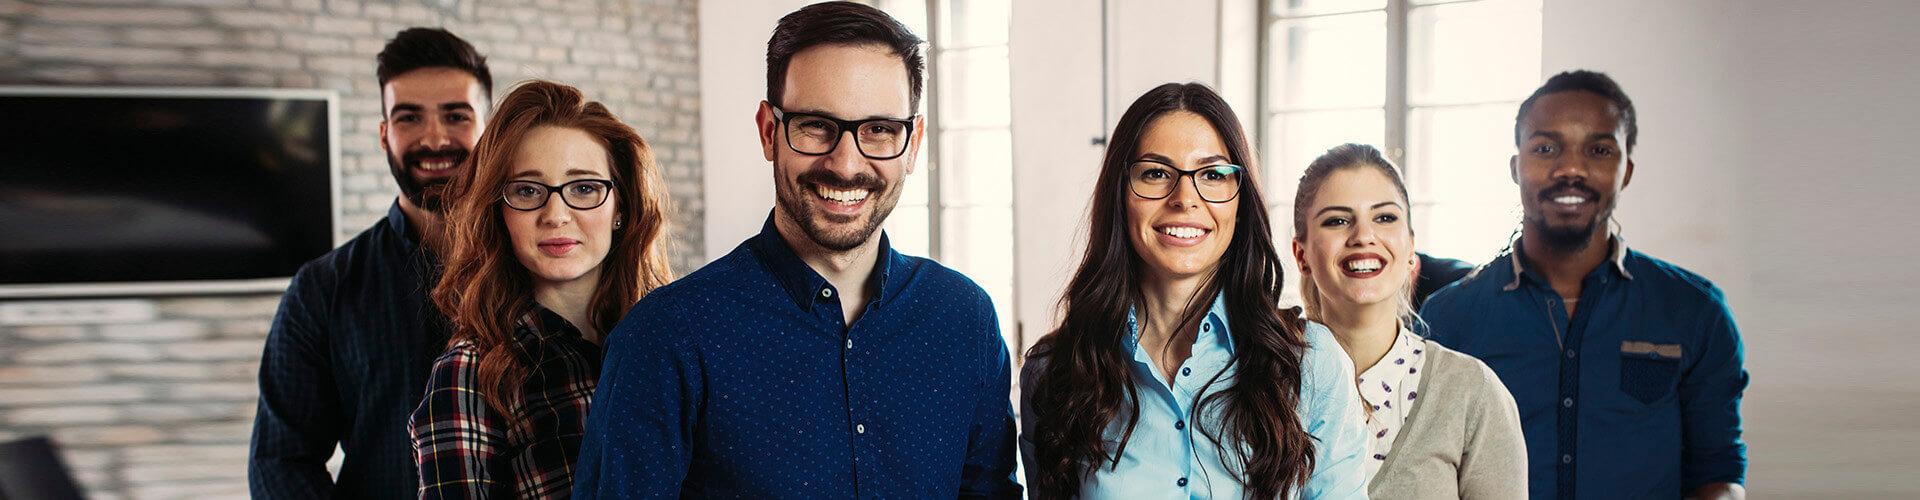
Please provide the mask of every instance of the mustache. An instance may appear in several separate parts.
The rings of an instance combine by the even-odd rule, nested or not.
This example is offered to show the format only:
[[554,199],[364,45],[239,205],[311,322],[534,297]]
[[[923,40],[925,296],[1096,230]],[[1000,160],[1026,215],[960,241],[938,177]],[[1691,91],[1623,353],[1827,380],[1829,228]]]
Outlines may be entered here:
[[1576,191],[1589,200],[1593,200],[1598,199],[1598,192],[1576,181],[1569,180],[1567,181],[1562,181],[1541,190],[1537,194],[1537,199],[1545,201],[1549,201],[1554,197],[1567,191]]
[[830,172],[822,170],[816,170],[801,174],[796,180],[799,184],[818,184],[832,189],[841,190],[864,189],[876,192],[883,190],[886,186],[885,182],[873,175],[864,173],[856,174],[852,179],[844,179]]
[[410,168],[417,167],[424,159],[444,157],[453,159],[456,163],[465,160],[471,152],[467,148],[456,145],[438,149],[419,148],[402,153],[401,159],[403,164]]

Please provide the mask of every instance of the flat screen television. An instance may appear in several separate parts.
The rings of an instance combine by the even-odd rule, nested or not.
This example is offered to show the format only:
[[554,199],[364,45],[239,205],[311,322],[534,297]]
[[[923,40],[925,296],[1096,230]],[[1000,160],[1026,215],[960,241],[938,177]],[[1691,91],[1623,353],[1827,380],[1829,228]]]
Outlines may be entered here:
[[336,94],[322,90],[113,88],[96,87],[0,87],[0,298],[27,298],[281,291],[300,265],[335,246],[339,193],[339,125]]

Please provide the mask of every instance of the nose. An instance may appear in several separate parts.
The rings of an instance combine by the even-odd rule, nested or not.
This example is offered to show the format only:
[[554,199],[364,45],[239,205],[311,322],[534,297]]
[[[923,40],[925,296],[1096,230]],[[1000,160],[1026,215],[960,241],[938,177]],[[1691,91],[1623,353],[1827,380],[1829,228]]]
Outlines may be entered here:
[[437,150],[449,146],[452,142],[447,126],[440,119],[429,119],[421,140],[421,145],[427,148]]
[[1349,235],[1348,246],[1357,247],[1373,246],[1378,244],[1378,238],[1377,229],[1370,223],[1366,221],[1357,221],[1350,226],[1353,228]]
[[539,211],[539,224],[548,227],[559,228],[571,223],[573,219],[573,209],[566,204],[559,191],[548,192],[546,203]]
[[843,131],[833,150],[826,155],[826,167],[837,174],[840,179],[852,179],[866,168],[866,159],[859,150],[856,139],[852,130]]
[[1166,198],[1168,204],[1176,209],[1199,207],[1203,200],[1198,193],[1191,175],[1180,175],[1174,179],[1174,189]]
[[1584,180],[1588,171],[1585,159],[1576,155],[1561,155],[1555,159],[1549,172],[1550,179],[1557,181],[1570,180]]

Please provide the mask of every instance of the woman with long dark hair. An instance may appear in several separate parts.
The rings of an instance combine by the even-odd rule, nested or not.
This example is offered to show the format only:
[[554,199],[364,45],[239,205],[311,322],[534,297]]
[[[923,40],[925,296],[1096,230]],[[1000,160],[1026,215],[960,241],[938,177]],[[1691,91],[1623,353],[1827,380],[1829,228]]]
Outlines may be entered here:
[[1330,150],[1307,167],[1295,196],[1293,254],[1304,278],[1300,284],[1307,319],[1329,327],[1355,365],[1368,429],[1368,458],[1364,460],[1372,496],[1383,498],[1526,498],[1526,450],[1514,400],[1492,371],[1479,360],[1424,339],[1413,332],[1418,319],[1410,303],[1420,263],[1415,251],[1410,198],[1397,169],[1376,148],[1348,143]]
[[444,273],[431,296],[453,326],[450,348],[435,363],[425,395],[410,419],[422,498],[565,497],[571,494],[573,468],[601,363],[603,337],[643,294],[671,280],[665,249],[664,185],[646,142],[599,103],[586,100],[576,87],[535,80],[515,88],[503,100],[472,153],[469,177],[453,182],[445,225],[450,252]]
[[1029,486],[1037,497],[1363,498],[1364,433],[1350,365],[1325,329],[1306,325],[1296,311],[1279,308],[1284,278],[1247,139],[1230,107],[1212,90],[1200,84],[1163,84],[1133,102],[1112,133],[1093,196],[1087,250],[1060,303],[1065,321],[1031,349],[1021,375],[1022,447]]

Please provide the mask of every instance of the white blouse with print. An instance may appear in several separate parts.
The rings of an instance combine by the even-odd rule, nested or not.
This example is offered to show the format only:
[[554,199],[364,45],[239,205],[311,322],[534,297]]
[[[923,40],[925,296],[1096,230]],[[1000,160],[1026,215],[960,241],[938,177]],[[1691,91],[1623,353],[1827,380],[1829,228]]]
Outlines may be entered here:
[[1403,326],[1385,356],[1356,378],[1356,384],[1361,396],[1371,413],[1368,419],[1368,459],[1364,460],[1367,481],[1370,483],[1390,452],[1397,433],[1414,406],[1424,364],[1424,341]]

